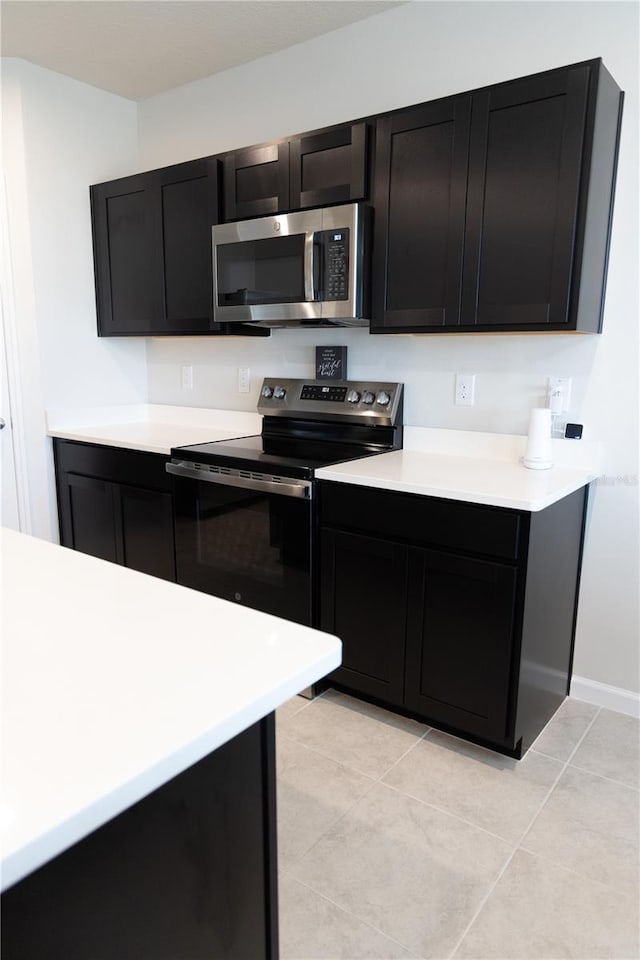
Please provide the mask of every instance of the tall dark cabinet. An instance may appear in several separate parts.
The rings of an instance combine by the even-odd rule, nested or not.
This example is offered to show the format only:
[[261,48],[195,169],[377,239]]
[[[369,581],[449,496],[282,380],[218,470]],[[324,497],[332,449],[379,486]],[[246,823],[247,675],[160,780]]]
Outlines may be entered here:
[[467,95],[437,101],[394,113],[378,121],[377,141],[375,203],[375,229],[373,283],[374,311],[372,325],[385,332],[401,329],[416,330],[456,326],[459,322],[462,274],[468,156],[471,115],[471,97]]
[[492,86],[383,117],[378,120],[374,200],[376,211],[372,332],[509,331],[550,330],[599,332],[601,327],[622,102],[622,93],[599,59]]
[[195,334],[221,332],[221,325],[213,323],[212,298],[211,226],[218,221],[218,159],[204,158],[90,187],[91,199],[98,329],[100,336]]

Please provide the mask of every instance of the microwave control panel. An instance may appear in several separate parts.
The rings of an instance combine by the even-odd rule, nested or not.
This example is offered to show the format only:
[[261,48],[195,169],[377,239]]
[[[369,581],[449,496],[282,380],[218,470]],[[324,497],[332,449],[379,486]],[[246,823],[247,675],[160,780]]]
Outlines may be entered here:
[[323,300],[334,301],[344,300],[348,298],[349,281],[349,228],[322,231],[319,235],[324,255]]

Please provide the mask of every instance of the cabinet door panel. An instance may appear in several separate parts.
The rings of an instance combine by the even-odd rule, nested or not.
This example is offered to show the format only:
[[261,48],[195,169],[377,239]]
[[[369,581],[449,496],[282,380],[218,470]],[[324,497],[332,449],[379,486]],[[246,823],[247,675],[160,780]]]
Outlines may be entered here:
[[96,557],[114,562],[119,562],[119,548],[112,484],[98,479],[65,472],[59,479],[60,487],[60,537],[62,545]]
[[367,149],[367,127],[365,123],[357,123],[322,133],[296,139],[290,142],[290,201],[291,209],[328,205],[359,200],[366,197]]
[[589,69],[585,66],[501,85],[479,93],[474,98],[470,153],[469,188],[462,323],[486,326],[545,325],[567,323],[579,193]]
[[459,317],[471,97],[463,96],[414,108],[382,119],[378,124],[376,160],[373,313],[371,329],[416,329],[457,325]]
[[234,152],[224,158],[224,215],[226,220],[256,217],[287,210],[289,205],[289,146],[286,142]]
[[212,273],[211,226],[218,221],[217,196],[218,160],[202,160],[182,165],[160,172],[160,201],[162,213],[165,320],[167,332],[177,333],[208,332],[221,327],[212,323]]
[[163,311],[161,266],[160,262],[161,246],[159,213],[154,204],[155,180],[152,175],[144,174],[94,186],[91,190],[92,216],[99,334],[103,335],[140,334],[151,332],[161,323]]
[[119,506],[119,514],[122,527],[123,563],[127,567],[165,579],[175,581],[175,558],[172,498],[170,494],[121,485],[116,487]]
[[321,556],[321,628],[339,636],[343,644],[343,664],[331,675],[335,680],[363,693],[378,697],[392,704],[401,705],[403,701],[403,679],[405,647],[407,551],[404,546],[374,539],[325,529],[322,533]]
[[500,741],[506,738],[509,701],[509,687],[514,631],[516,580],[516,568],[502,564],[444,554],[426,550],[410,550],[410,570],[405,698],[406,706],[434,720],[465,730],[474,735]]

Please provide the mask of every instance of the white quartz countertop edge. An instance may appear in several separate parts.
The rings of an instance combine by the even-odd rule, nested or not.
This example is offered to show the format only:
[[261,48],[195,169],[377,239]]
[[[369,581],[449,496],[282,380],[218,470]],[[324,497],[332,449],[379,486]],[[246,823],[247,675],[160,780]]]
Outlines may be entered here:
[[536,512],[542,510],[586,485],[597,477],[597,471],[557,465],[548,470],[529,470],[518,461],[513,462],[411,450],[402,450],[319,469],[316,473],[317,479],[471,503]]
[[277,708],[282,703],[341,664],[341,645],[338,638],[11,531],[1,530],[2,582],[3,704],[0,815],[2,890],[7,888]]
[[172,447],[229,439],[261,433],[262,417],[256,412],[173,406],[160,404],[138,404],[75,408],[57,408],[46,411],[46,430],[50,437],[168,455]]

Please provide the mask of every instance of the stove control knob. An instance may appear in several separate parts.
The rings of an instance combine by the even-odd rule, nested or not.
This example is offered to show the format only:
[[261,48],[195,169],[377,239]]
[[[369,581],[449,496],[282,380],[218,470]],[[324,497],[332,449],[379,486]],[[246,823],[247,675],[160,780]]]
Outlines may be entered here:
[[369,391],[365,391],[362,396],[362,399],[365,404],[371,405],[375,398],[373,393]]
[[275,399],[283,399],[286,395],[286,389],[276,384],[273,391],[273,395]]
[[389,394],[384,391],[380,391],[377,396],[376,401],[378,405],[384,406],[388,405],[391,399]]
[[263,398],[267,399],[271,398],[273,394],[273,390],[269,385],[265,385],[262,389],[261,393]]
[[352,389],[348,391],[346,398],[348,402],[353,404],[357,403],[360,399],[360,395],[358,391]]

